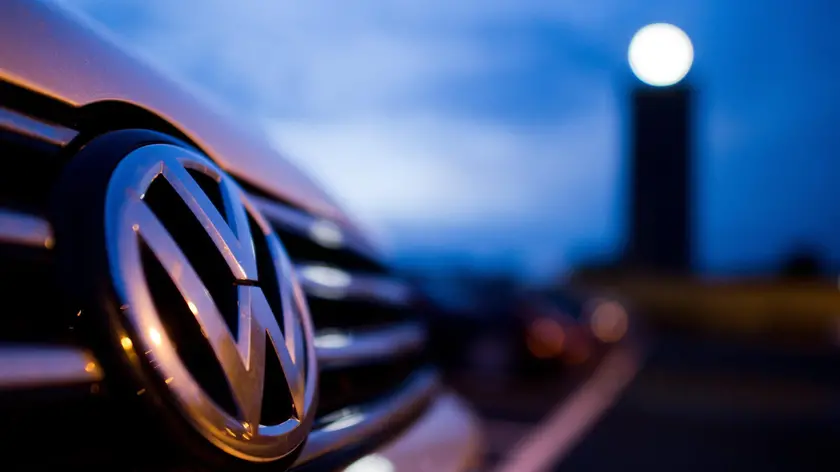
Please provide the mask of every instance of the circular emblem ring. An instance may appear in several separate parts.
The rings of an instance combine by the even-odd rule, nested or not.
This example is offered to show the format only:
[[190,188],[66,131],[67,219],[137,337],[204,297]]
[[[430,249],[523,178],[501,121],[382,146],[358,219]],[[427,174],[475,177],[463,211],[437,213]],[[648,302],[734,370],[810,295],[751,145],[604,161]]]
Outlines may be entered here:
[[[305,299],[285,250],[274,232],[237,184],[209,160],[192,151],[170,144],[154,144],[139,148],[129,154],[117,165],[108,184],[105,213],[106,248],[110,269],[123,314],[135,333],[119,340],[128,354],[144,358],[160,376],[185,417],[209,441],[231,455],[254,462],[272,461],[290,455],[304,442],[312,426],[317,379],[312,326]],[[230,328],[199,273],[170,232],[144,199],[150,185],[163,178],[203,229],[224,261],[235,284],[237,329]],[[211,348],[227,382],[236,410],[232,412],[220,406],[190,371],[176,348],[178,342],[167,329],[167,316],[155,303],[154,295],[145,275],[141,250],[144,245],[165,271],[189,309]],[[292,403],[290,417],[278,424],[260,425],[265,380],[267,356],[277,356]],[[260,280],[255,245],[255,238],[263,238],[270,257],[268,263],[276,275],[270,284]],[[217,183],[220,197],[214,202],[194,177],[197,172]],[[277,290],[282,307],[279,313],[273,312],[265,293]]]

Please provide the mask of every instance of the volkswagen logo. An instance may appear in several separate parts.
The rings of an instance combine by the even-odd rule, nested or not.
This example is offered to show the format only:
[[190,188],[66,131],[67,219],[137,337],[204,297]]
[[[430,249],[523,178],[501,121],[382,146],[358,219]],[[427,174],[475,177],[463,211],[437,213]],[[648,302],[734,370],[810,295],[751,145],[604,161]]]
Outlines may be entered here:
[[[300,448],[312,427],[317,377],[312,326],[305,299],[281,242],[241,189],[229,176],[207,159],[193,151],[170,144],[150,144],[131,151],[113,169],[105,196],[105,240],[107,261],[123,317],[130,330],[118,340],[128,356],[134,356],[149,365],[184,417],[206,439],[227,453],[252,462],[266,462],[286,457]],[[170,315],[180,309],[186,310],[187,318],[176,320]],[[181,332],[201,333],[193,338],[179,337]],[[210,382],[214,371],[222,382]]]

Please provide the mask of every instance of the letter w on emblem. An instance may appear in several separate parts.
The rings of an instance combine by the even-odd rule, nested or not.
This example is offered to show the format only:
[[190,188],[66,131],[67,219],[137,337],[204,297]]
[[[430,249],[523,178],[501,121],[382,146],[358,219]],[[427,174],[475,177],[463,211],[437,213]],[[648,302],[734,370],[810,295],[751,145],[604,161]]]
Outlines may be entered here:
[[[295,307],[293,288],[290,276],[291,265],[274,233],[253,235],[249,226],[248,209],[243,192],[228,178],[202,166],[192,169],[208,174],[219,182],[226,218],[218,210],[184,166],[198,164],[173,158],[163,158],[157,178],[165,178],[178,194],[207,233],[223,257],[237,282],[238,331],[234,336],[201,279],[169,232],[140,197],[132,203],[129,211],[136,230],[154,254],[177,287],[211,345],[226,377],[243,421],[256,427],[260,420],[263,396],[267,337],[281,364],[293,403],[295,416],[293,421],[303,418],[305,384],[304,371],[305,345],[299,310]],[[259,286],[254,236],[265,238],[272,258],[273,270],[277,271],[278,287]],[[279,290],[282,303],[282,313],[273,313],[262,290]],[[278,323],[277,318],[283,319],[283,330]]]

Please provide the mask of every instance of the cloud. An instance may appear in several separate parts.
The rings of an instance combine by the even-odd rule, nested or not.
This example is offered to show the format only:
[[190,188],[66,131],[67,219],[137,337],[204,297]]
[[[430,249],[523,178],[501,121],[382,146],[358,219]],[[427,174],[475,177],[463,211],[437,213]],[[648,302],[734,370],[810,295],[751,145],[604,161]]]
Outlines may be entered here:
[[487,44],[479,29],[520,21],[553,18],[572,32],[572,25],[600,25],[605,14],[577,6],[577,2],[517,2],[506,0],[485,3],[474,0],[454,3],[435,0],[430,2],[388,1],[336,2],[331,1],[283,2],[209,0],[172,2],[167,0],[125,1],[86,0],[72,3],[116,30],[118,34],[172,70],[185,74],[202,86],[209,87],[257,113],[319,114],[323,115],[412,105],[411,99],[425,100],[425,93],[460,77],[480,77],[493,69],[512,67],[529,52],[512,46]]
[[513,222],[532,221],[551,207],[561,212],[558,217],[567,221],[579,218],[587,201],[598,200],[603,193],[603,182],[616,179],[615,118],[611,103],[593,105],[591,111],[571,122],[550,123],[539,127],[517,126],[498,122],[425,115],[360,116],[329,122],[284,121],[271,123],[267,128],[270,137],[292,155],[315,176],[341,194],[352,195],[353,208],[367,218],[376,218],[386,223],[413,224],[418,227],[459,223],[465,225],[490,219]]
[[[616,179],[616,108],[603,73],[602,33],[619,10],[617,0],[594,0],[602,9],[572,1],[414,1],[307,2],[147,1],[112,2],[89,0],[75,4],[105,23],[160,64],[220,96],[265,125],[269,139],[340,197],[361,219],[380,229],[388,241],[402,240],[394,232],[456,228],[462,232],[478,231],[490,221],[498,225],[546,225],[545,213],[551,214],[551,224],[569,227],[572,234],[601,227],[610,212],[610,191]],[[564,109],[552,110],[544,123],[516,123],[502,113],[475,113],[458,105],[473,89],[485,87],[471,102],[490,103],[486,88],[511,95],[501,105],[517,107],[517,96],[532,93],[514,74],[547,67],[554,69],[557,84],[543,85],[547,94],[559,95]],[[548,24],[565,40],[552,51],[535,51],[527,24]],[[598,59],[588,67],[578,64],[581,53]]]
[[[433,252],[444,245],[481,258],[521,256],[524,264],[537,268],[543,254],[559,260],[580,247],[597,252],[619,240],[623,98],[617,94],[627,79],[625,47],[635,29],[648,22],[669,21],[681,25],[695,40],[697,65],[692,78],[702,87],[698,134],[700,149],[701,253],[725,266],[737,257],[758,259],[781,250],[796,233],[818,241],[834,241],[838,218],[824,209],[840,167],[826,162],[798,156],[834,155],[839,148],[833,132],[840,96],[831,85],[839,72],[831,2],[796,9],[779,0],[734,3],[730,1],[614,0],[381,0],[284,2],[259,0],[65,0],[97,18],[155,62],[229,104],[242,117],[264,127],[270,140],[316,177],[365,221],[376,227],[398,252]],[[781,178],[786,191],[777,191]]]

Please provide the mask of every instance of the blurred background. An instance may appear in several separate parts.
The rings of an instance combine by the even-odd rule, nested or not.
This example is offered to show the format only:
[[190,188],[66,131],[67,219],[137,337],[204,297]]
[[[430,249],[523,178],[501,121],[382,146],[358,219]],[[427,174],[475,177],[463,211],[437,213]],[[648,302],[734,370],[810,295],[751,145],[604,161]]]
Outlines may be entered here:
[[[279,150],[321,182],[378,238],[399,271],[422,288],[439,358],[453,386],[471,400],[486,422],[488,465],[508,468],[694,470],[735,466],[752,470],[836,470],[840,377],[836,374],[840,336],[840,206],[836,202],[840,165],[840,39],[840,4],[831,0],[741,0],[438,1],[274,2],[255,1],[76,0],[63,2],[99,21],[113,36],[235,115],[253,121]],[[586,420],[568,420],[570,408]]]

